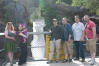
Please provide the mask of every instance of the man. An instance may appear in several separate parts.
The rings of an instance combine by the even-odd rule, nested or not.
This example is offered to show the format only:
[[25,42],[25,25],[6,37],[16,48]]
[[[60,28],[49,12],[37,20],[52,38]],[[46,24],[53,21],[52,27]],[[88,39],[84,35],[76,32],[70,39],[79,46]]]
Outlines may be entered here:
[[82,61],[80,62],[84,62],[85,60],[84,50],[83,46],[84,36],[84,28],[85,30],[84,24],[80,22],[80,20],[79,16],[75,16],[75,22],[72,26],[73,33],[74,37],[74,44],[76,57],[74,60],[79,60],[79,53],[81,55]]
[[58,24],[58,23],[57,19],[53,19],[53,27],[51,29],[51,34],[50,47],[49,60],[47,63],[52,63],[53,62],[54,48],[56,45],[56,61],[57,63],[60,59],[60,49],[61,39],[63,38],[64,34],[64,30],[61,25],[60,27]]
[[71,25],[68,23],[67,22],[67,18],[65,16],[62,20],[62,23],[64,27],[64,35],[65,39],[64,46],[65,60],[64,59],[63,63],[67,61],[72,62],[73,48],[73,34]]
[[86,16],[85,14],[84,19],[86,22],[85,30],[86,32],[86,39],[87,39],[86,43],[86,47],[89,52],[90,52],[91,56],[91,64],[92,66],[95,62],[96,48],[96,38],[97,40],[96,35],[96,25],[93,21],[92,22],[87,14]]

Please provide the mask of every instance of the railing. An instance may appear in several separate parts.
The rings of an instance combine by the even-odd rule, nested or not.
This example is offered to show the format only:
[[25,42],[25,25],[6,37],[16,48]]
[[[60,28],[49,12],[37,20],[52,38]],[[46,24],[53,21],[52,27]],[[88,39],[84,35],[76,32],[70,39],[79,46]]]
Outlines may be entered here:
[[[28,31],[27,36],[31,35],[35,35],[44,34],[50,34],[52,32],[29,32]],[[4,34],[5,33],[0,33],[0,36],[3,36]],[[35,47],[28,46],[28,48],[33,48]],[[4,49],[1,49],[0,52],[4,51]],[[98,45],[99,45],[99,43],[95,43]],[[84,43],[83,45],[85,45]]]
[[[36,35],[43,34],[50,34],[50,32],[28,32],[27,34],[28,36],[32,34]],[[0,33],[0,36],[4,35],[4,33]]]
[[0,33],[0,37],[2,35],[4,35],[4,33]]
[[4,51],[4,49],[0,49],[0,53]]
[[[46,34],[44,35],[49,34],[50,34],[50,32],[28,32],[27,36],[31,35],[35,35]],[[35,47],[28,46],[28,48],[39,48],[36,46],[37,47],[33,46]],[[4,34],[5,33],[0,33],[0,36],[3,36]],[[2,49],[1,48],[0,53],[4,51],[4,49]],[[38,47],[42,47],[44,46],[40,46]],[[99,43],[96,44],[99,45]],[[85,44],[84,43],[84,45],[85,45]]]
[[4,50],[5,49],[0,49],[0,66],[5,64],[6,60],[6,54]]
[[[3,48],[4,47],[0,45],[1,46],[0,49],[0,66],[3,64],[4,64],[4,62],[6,61],[6,57],[5,54],[6,56],[5,51]],[[0,33],[1,40],[2,42],[2,38],[4,35],[4,33]],[[3,45],[1,41],[0,44],[2,44]],[[2,37],[1,38],[1,36],[2,36]]]

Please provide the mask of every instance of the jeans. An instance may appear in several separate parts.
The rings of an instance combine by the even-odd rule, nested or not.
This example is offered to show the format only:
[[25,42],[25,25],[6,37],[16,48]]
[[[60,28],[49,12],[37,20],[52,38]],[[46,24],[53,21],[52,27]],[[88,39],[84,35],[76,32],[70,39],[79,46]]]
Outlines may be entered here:
[[82,59],[85,58],[84,50],[83,45],[83,41],[74,41],[74,45],[76,57],[77,58],[79,59],[79,55]]

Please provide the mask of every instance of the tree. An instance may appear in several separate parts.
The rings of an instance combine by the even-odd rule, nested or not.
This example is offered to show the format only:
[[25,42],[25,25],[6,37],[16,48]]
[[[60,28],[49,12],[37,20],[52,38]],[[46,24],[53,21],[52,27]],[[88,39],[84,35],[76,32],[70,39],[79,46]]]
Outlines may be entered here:
[[[41,14],[45,19],[46,29],[49,29],[51,27],[52,23],[52,19],[55,18],[56,18],[56,7],[55,9],[56,0],[40,0],[40,3],[41,7],[40,5],[41,10]],[[46,3],[43,5],[41,4]],[[43,6],[43,7],[42,8],[42,6]]]
[[[86,12],[87,15],[88,11],[88,10],[84,8],[77,7],[73,7],[70,5],[65,4],[61,3],[63,2],[63,0],[59,0],[59,2],[58,4],[57,2],[58,0],[54,1],[56,0],[48,0],[44,1],[46,2],[44,9],[43,7],[44,11],[41,12],[43,12],[42,15],[45,19],[46,28],[45,26],[46,30],[50,29],[50,28],[52,25],[52,19],[54,18],[58,19],[58,22],[61,23],[61,19],[64,17],[67,17],[68,18],[70,23],[72,24],[74,19],[74,15],[80,14],[81,18]],[[64,1],[65,1],[66,0],[64,0]]]
[[91,14],[92,13],[96,13],[96,12],[99,8],[99,0],[72,0],[72,6],[79,6],[84,7],[90,9]]

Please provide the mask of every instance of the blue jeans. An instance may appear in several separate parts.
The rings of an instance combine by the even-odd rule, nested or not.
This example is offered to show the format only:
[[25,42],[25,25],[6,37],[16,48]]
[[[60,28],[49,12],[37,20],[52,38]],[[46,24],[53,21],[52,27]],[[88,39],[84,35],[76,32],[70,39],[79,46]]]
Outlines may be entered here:
[[82,59],[85,58],[84,50],[83,45],[83,41],[74,41],[74,45],[76,57],[77,58],[79,59],[79,55]]

